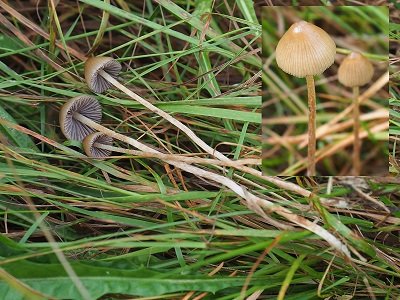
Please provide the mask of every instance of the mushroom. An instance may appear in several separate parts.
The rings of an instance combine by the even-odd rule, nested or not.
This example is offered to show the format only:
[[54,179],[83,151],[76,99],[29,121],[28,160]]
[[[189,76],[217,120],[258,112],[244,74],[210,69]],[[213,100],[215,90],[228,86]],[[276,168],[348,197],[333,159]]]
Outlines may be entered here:
[[181,122],[166,112],[158,108],[129,89],[116,80],[118,74],[121,70],[121,65],[117,61],[110,57],[91,57],[86,60],[85,65],[85,79],[90,89],[97,93],[101,93],[113,86],[117,88],[133,99],[140,103],[151,111],[162,117],[174,125],[181,130],[198,145],[198,146],[209,154],[223,161],[231,161],[231,160],[218,151],[212,148],[201,139],[189,128]]
[[[63,133],[68,139],[82,141],[86,136],[95,131],[91,125],[94,123],[96,124],[101,122],[102,117],[102,113],[101,106],[95,98],[91,96],[79,96],[71,99],[63,105],[60,111],[59,117],[59,121],[61,129]],[[90,120],[90,122],[85,122],[86,120]]]
[[87,83],[89,88],[96,93],[102,93],[112,87],[112,83],[99,74],[102,71],[110,76],[114,79],[116,79],[121,71],[122,67],[120,63],[111,57],[92,57],[87,59],[85,63],[84,74],[85,72],[85,79]]
[[112,151],[108,149],[100,148],[103,146],[112,146],[113,142],[113,139],[105,134],[98,132],[94,132],[85,137],[82,143],[83,144],[83,148],[86,154],[90,157],[99,158],[99,159],[103,159],[111,155]]
[[316,124],[316,105],[314,75],[322,74],[325,70],[333,64],[336,52],[336,46],[332,38],[322,29],[312,24],[305,21],[300,21],[293,24],[280,39],[276,48],[276,60],[279,67],[285,72],[291,75],[301,78],[305,77],[307,84],[309,113],[308,136],[308,153],[307,176],[315,176],[315,162],[316,140],[315,132]]
[[352,52],[341,63],[338,70],[338,79],[340,83],[347,87],[351,87],[353,90],[353,119],[354,123],[353,128],[354,139],[353,152],[353,175],[360,175],[361,169],[360,153],[361,151],[361,141],[359,136],[360,122],[360,115],[358,98],[359,96],[359,87],[364,85],[370,82],[374,73],[374,69],[370,61],[361,54],[357,52]]

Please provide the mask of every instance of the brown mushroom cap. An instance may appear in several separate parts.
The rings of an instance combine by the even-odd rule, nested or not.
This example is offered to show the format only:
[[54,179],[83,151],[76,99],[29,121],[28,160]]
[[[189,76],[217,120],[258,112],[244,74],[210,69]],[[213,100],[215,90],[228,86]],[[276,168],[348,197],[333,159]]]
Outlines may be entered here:
[[285,72],[300,78],[305,77],[308,75],[315,75],[323,73],[325,70],[333,64],[336,52],[336,46],[332,38],[322,29],[310,23],[304,21],[300,21],[293,24],[283,36],[278,43],[276,50],[276,60],[279,67]]
[[81,95],[83,96],[78,96],[71,99],[64,104],[60,110],[59,119],[60,126],[63,133],[68,139],[82,141],[86,136],[95,131],[95,130],[88,126],[82,123],[74,118],[74,113],[78,113],[92,120],[97,123],[100,123],[102,118],[102,111],[100,103],[94,97],[87,95]]
[[97,158],[106,158],[104,157],[110,156],[112,151],[104,149],[99,148],[94,145],[96,143],[107,145],[112,145],[114,140],[110,137],[102,133],[98,132],[94,132],[85,137],[83,141],[83,148],[87,156]]
[[362,86],[366,84],[371,81],[374,71],[373,66],[370,61],[361,54],[356,52],[351,52],[342,62],[338,70],[338,78],[339,82],[348,87],[353,87]]
[[86,60],[84,69],[85,75],[85,79],[87,84],[91,90],[97,93],[102,93],[109,89],[113,85],[110,83],[100,75],[97,73],[101,70],[103,70],[111,76],[116,79],[121,71],[122,67],[120,63],[111,57],[91,57]]

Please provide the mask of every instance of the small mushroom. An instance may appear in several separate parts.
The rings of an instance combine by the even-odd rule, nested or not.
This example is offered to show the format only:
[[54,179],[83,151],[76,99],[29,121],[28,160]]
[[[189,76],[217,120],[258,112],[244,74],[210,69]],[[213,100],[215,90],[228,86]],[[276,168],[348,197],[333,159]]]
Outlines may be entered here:
[[102,133],[98,132],[94,132],[85,137],[82,143],[83,144],[83,148],[86,154],[90,157],[98,158],[103,159],[111,155],[112,151],[107,149],[101,148],[103,146],[112,146],[113,142],[113,138]]
[[95,98],[91,96],[79,96],[71,99],[63,105],[60,111],[59,117],[59,121],[62,133],[69,139],[81,141],[88,135],[95,130],[88,124],[83,123],[79,119],[83,117],[90,119],[93,123],[100,123],[102,118],[102,113],[101,106]]
[[84,69],[85,75],[85,79],[90,89],[96,93],[102,93],[109,89],[113,85],[109,81],[99,74],[101,70],[108,74],[113,78],[116,79],[121,71],[122,67],[120,63],[111,57],[91,57],[86,60]]
[[360,126],[360,112],[358,99],[359,95],[359,87],[369,83],[373,77],[374,69],[370,61],[360,53],[356,52],[352,52],[341,63],[338,70],[338,79],[340,83],[347,87],[351,87],[353,90],[353,123],[354,121],[353,130],[354,137],[353,154],[353,175],[360,175],[361,169],[361,161],[360,157],[361,147],[361,141],[359,136]]
[[117,61],[110,57],[94,57],[88,59],[85,63],[85,80],[91,90],[95,92],[101,93],[113,86],[117,88],[121,91],[147,108],[151,111],[162,117],[181,130],[198,145],[198,146],[209,154],[216,157],[222,161],[231,161],[231,160],[218,151],[208,145],[201,139],[189,128],[181,122],[166,112],[160,109],[127,88],[119,82],[116,79],[121,70],[121,66]]
[[316,140],[315,129],[316,131],[316,105],[314,76],[322,73],[333,64],[336,52],[336,46],[332,38],[321,28],[305,21],[300,21],[293,24],[280,39],[276,48],[276,60],[279,67],[285,72],[294,76],[302,78],[306,78],[308,94],[309,117],[308,132],[308,153],[307,176],[315,176],[315,162]]
[[374,72],[373,66],[369,60],[364,56],[360,53],[356,52],[351,52],[342,62],[339,67],[338,72],[338,79],[340,83],[347,87],[359,87],[364,85],[370,82],[373,76]]

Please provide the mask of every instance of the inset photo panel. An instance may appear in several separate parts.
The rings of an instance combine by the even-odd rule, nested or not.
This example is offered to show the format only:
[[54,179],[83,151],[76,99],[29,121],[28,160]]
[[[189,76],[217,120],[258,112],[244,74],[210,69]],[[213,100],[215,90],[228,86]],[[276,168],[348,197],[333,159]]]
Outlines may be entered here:
[[334,7],[312,6],[300,7],[262,7],[263,100],[262,115],[263,130],[262,139],[263,150],[262,154],[263,174],[268,175],[289,176],[296,175],[319,176],[386,176],[388,172],[389,111],[388,106],[389,92],[388,88],[389,76],[388,70],[389,60],[389,12],[387,6],[340,6]]

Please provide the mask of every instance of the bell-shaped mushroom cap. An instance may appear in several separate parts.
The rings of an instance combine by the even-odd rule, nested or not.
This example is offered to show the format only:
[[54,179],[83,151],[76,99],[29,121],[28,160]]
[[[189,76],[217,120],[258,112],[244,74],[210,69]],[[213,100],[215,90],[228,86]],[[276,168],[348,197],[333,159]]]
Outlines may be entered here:
[[103,70],[111,76],[116,79],[121,71],[122,67],[120,63],[111,57],[91,57],[86,60],[84,69],[85,73],[85,79],[87,84],[91,90],[97,93],[102,93],[109,89],[113,85],[105,79],[100,75],[98,74],[100,70]]
[[78,96],[71,99],[64,104],[60,110],[59,119],[60,126],[63,133],[68,139],[82,141],[86,136],[95,131],[95,130],[88,126],[82,123],[74,118],[74,113],[78,113],[92,120],[97,123],[100,123],[102,118],[102,111],[100,103],[94,97],[87,95],[81,95],[83,96]]
[[98,132],[94,132],[84,138],[83,142],[83,146],[84,150],[87,155],[87,156],[97,158],[104,158],[108,156],[110,156],[112,151],[104,149],[99,148],[94,145],[96,143],[107,145],[112,145],[114,140],[110,137],[102,133]]
[[350,87],[362,86],[366,84],[371,81],[374,71],[374,69],[370,61],[361,54],[356,52],[352,52],[343,60],[338,70],[338,78],[339,82],[345,86]]
[[278,43],[276,50],[276,58],[278,66],[285,72],[300,78],[309,75],[315,75],[323,73],[325,70],[333,64],[336,52],[336,46],[332,38],[322,29],[310,23],[304,21],[300,21],[293,24],[283,36]]

